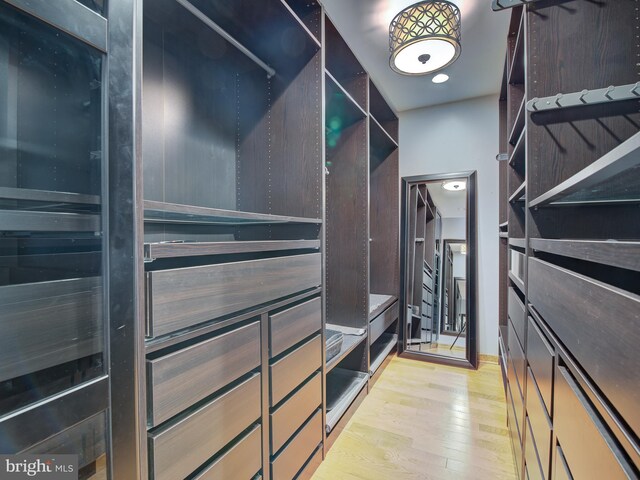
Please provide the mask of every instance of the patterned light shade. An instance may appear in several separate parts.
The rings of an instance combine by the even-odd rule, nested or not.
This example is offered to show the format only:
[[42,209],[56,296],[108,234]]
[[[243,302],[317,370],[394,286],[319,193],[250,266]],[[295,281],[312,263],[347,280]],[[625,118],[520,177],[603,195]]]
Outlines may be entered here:
[[447,0],[428,0],[411,5],[396,15],[389,27],[390,63],[391,68],[399,73],[407,75],[421,75],[434,72],[445,68],[457,59],[461,51],[461,21],[460,12],[457,6]]

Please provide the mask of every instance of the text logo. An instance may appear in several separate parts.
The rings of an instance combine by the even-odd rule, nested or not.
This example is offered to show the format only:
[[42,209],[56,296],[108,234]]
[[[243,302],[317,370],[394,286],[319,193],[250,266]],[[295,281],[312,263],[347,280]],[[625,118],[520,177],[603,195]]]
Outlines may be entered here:
[[45,455],[0,455],[0,480],[37,480],[41,479],[46,480],[78,480],[78,455],[58,454],[47,454]]

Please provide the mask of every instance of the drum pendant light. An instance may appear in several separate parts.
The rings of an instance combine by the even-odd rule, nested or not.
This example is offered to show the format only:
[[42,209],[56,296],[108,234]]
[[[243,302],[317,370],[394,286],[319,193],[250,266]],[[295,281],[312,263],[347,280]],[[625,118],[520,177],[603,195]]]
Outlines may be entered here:
[[407,75],[421,75],[435,72],[444,68],[451,64],[459,57],[461,50],[461,19],[460,12],[457,6],[447,0],[429,0],[419,2],[408,7],[396,15],[389,27],[390,65],[393,70],[399,73]]

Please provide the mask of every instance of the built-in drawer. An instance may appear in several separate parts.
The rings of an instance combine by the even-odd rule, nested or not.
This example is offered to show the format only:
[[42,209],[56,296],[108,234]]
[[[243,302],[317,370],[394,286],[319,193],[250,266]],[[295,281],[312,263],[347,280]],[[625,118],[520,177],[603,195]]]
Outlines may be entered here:
[[319,286],[321,282],[321,253],[310,254],[174,269],[147,272],[148,318],[148,335],[152,337],[160,336],[229,314],[247,309],[301,291]]
[[613,406],[635,432],[640,432],[640,389],[630,387],[640,385],[640,317],[640,296],[625,291],[532,257],[529,261],[530,278],[529,295],[533,306]]
[[524,409],[524,400],[522,394],[521,388],[518,383],[512,361],[509,355],[507,357],[507,374],[509,382],[509,389],[512,399],[515,416],[515,420],[517,424],[519,435],[521,435],[523,431]]
[[271,471],[273,480],[292,480],[304,465],[322,441],[322,414],[319,409],[314,416],[310,419],[300,431],[291,441],[271,462]]
[[226,445],[261,417],[261,376],[257,374],[249,379],[207,404],[190,413],[178,421],[157,431],[149,433],[149,449],[151,473],[154,480],[173,480],[185,478],[212,457]]
[[522,346],[524,346],[525,334],[525,325],[526,319],[525,306],[513,287],[509,287],[508,298],[508,313],[519,341]]
[[560,445],[557,445],[555,451],[555,455],[556,455],[554,463],[554,471],[552,476],[553,480],[573,480],[573,477],[570,472],[567,465]]
[[322,373],[318,372],[290,398],[286,401],[270,415],[271,423],[271,438],[272,452],[277,452],[304,422],[322,403],[321,374]]
[[524,254],[514,249],[509,249],[509,269],[512,274],[516,277],[524,284],[525,272],[525,266],[526,258]]
[[[522,472],[523,469],[521,436],[520,431],[520,426],[515,415],[515,408],[512,395],[511,394],[510,388],[507,388],[507,412],[510,438],[512,443],[517,472]],[[521,473],[518,473],[517,478],[520,478]]]
[[509,322],[509,333],[508,337],[509,351],[519,385],[522,391],[524,391],[526,368],[526,361],[524,353],[520,344],[514,332],[514,328],[512,322]]
[[391,325],[394,321],[398,319],[399,311],[399,305],[397,301],[370,322],[370,329],[369,333],[370,337],[370,343],[373,344]]
[[258,321],[235,330],[156,359],[147,360],[147,366],[149,413],[149,423],[154,426],[159,424],[206,397],[260,365],[260,326]]
[[271,405],[274,406],[279,402],[299,385],[315,371],[321,367],[321,350],[322,346],[320,334],[305,343],[280,360],[270,366],[271,394]]
[[528,416],[525,422],[525,427],[526,431],[525,436],[525,446],[524,450],[525,454],[525,460],[528,478],[532,480],[547,480],[547,477],[543,473],[539,460],[534,439],[531,435],[531,426]]
[[553,372],[554,350],[532,317],[528,317],[527,352],[527,359],[536,383],[545,405],[547,412],[551,414],[551,406],[553,382]]
[[556,369],[554,392],[554,429],[562,449],[568,468],[574,479],[603,479],[612,480],[636,478],[631,469],[619,455],[612,436],[584,393],[567,368],[559,365]]
[[539,391],[538,390],[530,369],[528,369],[528,376],[526,406],[531,433],[535,441],[537,452],[541,467],[545,473],[545,479],[549,469],[551,445],[551,435],[552,425],[548,416]]
[[235,445],[197,475],[193,480],[246,479],[252,479],[258,472],[262,466],[261,435],[261,427],[257,426],[252,430]]
[[269,326],[270,336],[270,356],[273,357],[278,355],[294,345],[308,337],[322,328],[322,306],[320,298],[315,298],[270,316]]

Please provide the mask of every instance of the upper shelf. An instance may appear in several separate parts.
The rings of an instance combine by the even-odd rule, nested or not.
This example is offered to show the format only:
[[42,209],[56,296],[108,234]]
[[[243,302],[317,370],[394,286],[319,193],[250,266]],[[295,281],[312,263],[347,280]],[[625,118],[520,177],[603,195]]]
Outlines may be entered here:
[[373,82],[369,79],[369,110],[370,116],[374,118],[381,128],[390,136],[393,141],[397,144],[398,140],[398,119],[396,115]]
[[531,201],[530,207],[544,207],[605,204],[617,204],[640,203],[640,132],[636,134],[602,157],[568,179]]
[[370,136],[370,145],[371,161],[370,166],[372,171],[394,151],[398,148],[398,144],[378,122],[373,116],[369,116]]
[[523,129],[515,145],[512,153],[509,160],[509,164],[517,171],[524,176],[526,169],[526,129]]
[[318,1],[314,0],[281,0],[290,8],[296,18],[299,19],[306,30],[319,46],[320,45],[321,35],[321,23],[322,9]]
[[524,67],[525,53],[524,45],[525,41],[524,26],[524,21],[527,15],[521,15],[520,23],[517,36],[515,40],[514,52],[513,53],[510,64],[509,77],[509,83],[514,85],[517,84],[524,84],[525,78],[525,71]]
[[156,201],[144,200],[144,221],[152,223],[179,224],[240,225],[279,224],[321,224],[323,219],[286,216],[227,210],[212,208],[168,203]]
[[368,111],[367,98],[368,75],[338,31],[329,18],[325,17],[325,45],[326,69],[331,75],[350,95],[357,103],[364,112]]
[[526,111],[525,107],[526,101],[526,97],[523,95],[523,99],[517,113],[509,138],[509,143],[512,145],[516,145],[522,133],[525,126],[526,116]]
[[511,203],[518,202],[527,200],[526,199],[526,183],[524,180],[522,183],[511,196],[509,199],[510,204]]

